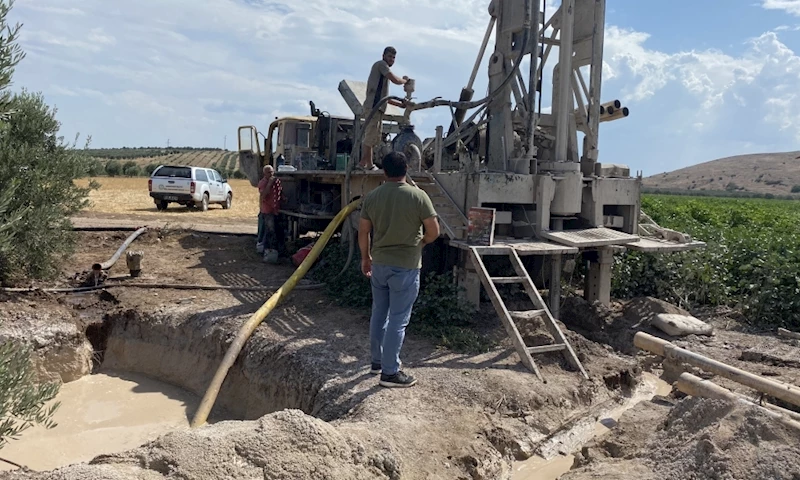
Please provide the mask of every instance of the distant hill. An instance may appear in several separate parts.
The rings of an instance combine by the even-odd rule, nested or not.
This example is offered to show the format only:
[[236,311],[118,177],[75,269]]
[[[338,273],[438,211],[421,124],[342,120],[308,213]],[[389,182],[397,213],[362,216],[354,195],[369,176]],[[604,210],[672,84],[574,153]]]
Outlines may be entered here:
[[695,192],[718,192],[768,194],[785,196],[791,194],[800,194],[800,151],[792,152],[743,155],[724,158],[684,168],[670,172],[654,175],[643,179],[643,185],[648,189]]
[[163,164],[186,165],[214,168],[222,172],[233,172],[239,169],[237,152],[220,149],[183,147],[172,148],[136,147],[131,148],[123,147],[124,148],[87,149],[82,152],[104,164],[113,159],[121,164],[132,161],[143,170],[152,165],[158,166]]

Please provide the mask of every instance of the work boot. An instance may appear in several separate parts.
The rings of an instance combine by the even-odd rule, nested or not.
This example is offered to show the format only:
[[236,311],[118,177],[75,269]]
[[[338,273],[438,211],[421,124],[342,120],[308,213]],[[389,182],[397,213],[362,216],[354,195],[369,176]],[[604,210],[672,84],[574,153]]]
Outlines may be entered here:
[[398,371],[396,374],[392,375],[381,374],[379,384],[382,386],[392,388],[406,388],[415,385],[417,381],[414,377],[406,374],[402,371]]

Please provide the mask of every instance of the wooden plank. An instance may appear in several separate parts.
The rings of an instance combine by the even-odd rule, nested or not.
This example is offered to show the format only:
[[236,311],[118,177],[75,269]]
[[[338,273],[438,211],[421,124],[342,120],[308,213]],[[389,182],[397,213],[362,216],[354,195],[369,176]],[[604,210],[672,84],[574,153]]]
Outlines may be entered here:
[[533,347],[527,347],[531,355],[545,353],[560,351],[564,350],[566,348],[566,344],[554,344],[550,345],[545,345]]
[[495,286],[491,281],[481,257],[474,247],[470,249],[472,261],[483,285],[486,289],[491,301],[494,306],[512,341],[522,362],[529,370],[533,371],[539,380],[546,383],[531,356],[513,321]]
[[576,369],[580,371],[584,378],[589,379],[588,375],[581,363],[576,356],[574,351],[556,322],[529,276],[516,251],[512,250],[510,255],[512,266],[518,275],[527,278],[523,285],[531,300],[537,308],[545,310],[545,325],[557,342],[564,344],[566,348],[564,350],[567,361]]
[[507,284],[522,283],[525,281],[525,277],[491,277],[491,281],[496,284]]

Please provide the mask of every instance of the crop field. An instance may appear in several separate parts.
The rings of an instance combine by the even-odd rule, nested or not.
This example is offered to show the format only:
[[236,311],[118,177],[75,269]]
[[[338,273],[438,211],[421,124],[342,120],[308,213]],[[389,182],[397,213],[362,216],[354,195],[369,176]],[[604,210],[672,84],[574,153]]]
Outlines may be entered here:
[[[97,165],[94,175],[103,173],[111,173],[107,168],[108,163],[116,163],[122,168],[130,164],[136,165],[135,173],[119,171],[116,175],[124,174],[126,176],[141,176],[152,170],[156,166],[164,164],[181,165],[189,165],[209,168],[213,168],[224,174],[230,174],[239,168],[238,152],[218,149],[203,149],[181,148],[166,149],[146,148],[121,148],[119,149],[108,149],[86,150],[85,154]],[[147,170],[148,165],[152,168]]]
[[[191,220],[206,223],[213,223],[221,221],[254,221],[258,214],[258,191],[246,180],[238,180],[232,179],[228,181],[233,191],[233,200],[231,209],[223,210],[221,205],[209,205],[209,210],[204,212],[171,203],[167,211],[157,212],[153,199],[148,195],[148,178],[134,177],[102,177],[93,179],[100,184],[100,188],[91,192],[89,196],[90,205],[84,212],[91,213],[123,215],[185,221],[191,216]],[[87,178],[76,181],[80,186],[85,187],[91,180]]]
[[623,298],[639,295],[650,295],[688,306],[726,306],[741,312],[751,324],[800,327],[800,209],[800,202],[784,200],[706,198],[652,195],[643,197],[642,209],[662,226],[688,233],[696,239],[708,243],[705,249],[684,253],[660,255],[629,253],[618,256],[615,265],[613,295]]

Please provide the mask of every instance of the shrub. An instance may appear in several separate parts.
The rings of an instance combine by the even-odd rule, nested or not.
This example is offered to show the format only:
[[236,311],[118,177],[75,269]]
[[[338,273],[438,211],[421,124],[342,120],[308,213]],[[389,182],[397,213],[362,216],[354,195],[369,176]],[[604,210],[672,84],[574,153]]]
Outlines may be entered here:
[[[0,219],[2,234],[0,241],[0,284],[7,284],[26,277],[39,278],[49,277],[57,272],[60,259],[71,252],[74,240],[69,217],[82,209],[87,203],[87,194],[97,185],[92,182],[88,188],[78,188],[73,180],[86,176],[89,164],[85,157],[72,147],[64,144],[62,138],[57,136],[60,126],[55,117],[56,112],[48,107],[40,94],[32,94],[23,89],[20,93],[11,95],[6,92],[0,94],[0,166]],[[6,15],[11,6],[0,2],[0,29],[7,37],[0,36],[0,89],[7,88],[14,67],[21,57],[13,43],[16,38],[17,30],[6,27]]]
[[148,164],[145,168],[145,171],[149,177],[152,173],[161,165],[150,163],[152,164]]
[[791,193],[800,193],[800,185],[794,185],[791,189]]
[[[459,289],[447,275],[438,276],[430,275],[421,281],[421,289],[413,310],[408,332],[430,338],[440,345],[458,352],[473,353],[485,352],[492,344],[475,329],[473,323],[474,311],[459,295]],[[344,267],[348,254],[348,247],[337,242],[331,242],[324,250],[317,265],[312,270],[308,276],[319,282],[330,282],[325,289],[338,305],[366,310],[371,307],[372,299],[370,281],[360,272],[360,252],[356,245],[351,263],[346,271],[334,281],[331,281]]]
[[800,233],[796,226],[800,221],[800,205],[795,201],[746,200],[652,196],[643,197],[642,209],[662,226],[686,232],[708,244],[705,249],[673,254],[646,254],[633,252],[615,256],[612,295],[621,298],[650,295],[688,307],[723,305],[739,309],[748,321],[755,325],[800,328],[800,251],[796,248],[800,241]]
[[8,440],[19,438],[21,432],[36,424],[41,425],[49,429],[58,425],[51,420],[54,414],[60,406],[60,402],[53,403],[49,408],[45,408],[45,404],[56,396],[60,388],[58,383],[39,384],[36,380],[35,373],[31,360],[31,349],[9,341],[0,345],[0,448],[7,444]]
[[105,171],[108,176],[114,177],[122,173],[122,165],[118,161],[114,160],[109,160],[106,164]]
[[122,166],[122,174],[129,177],[138,176],[141,174],[141,170],[137,164],[133,161],[126,161]]

